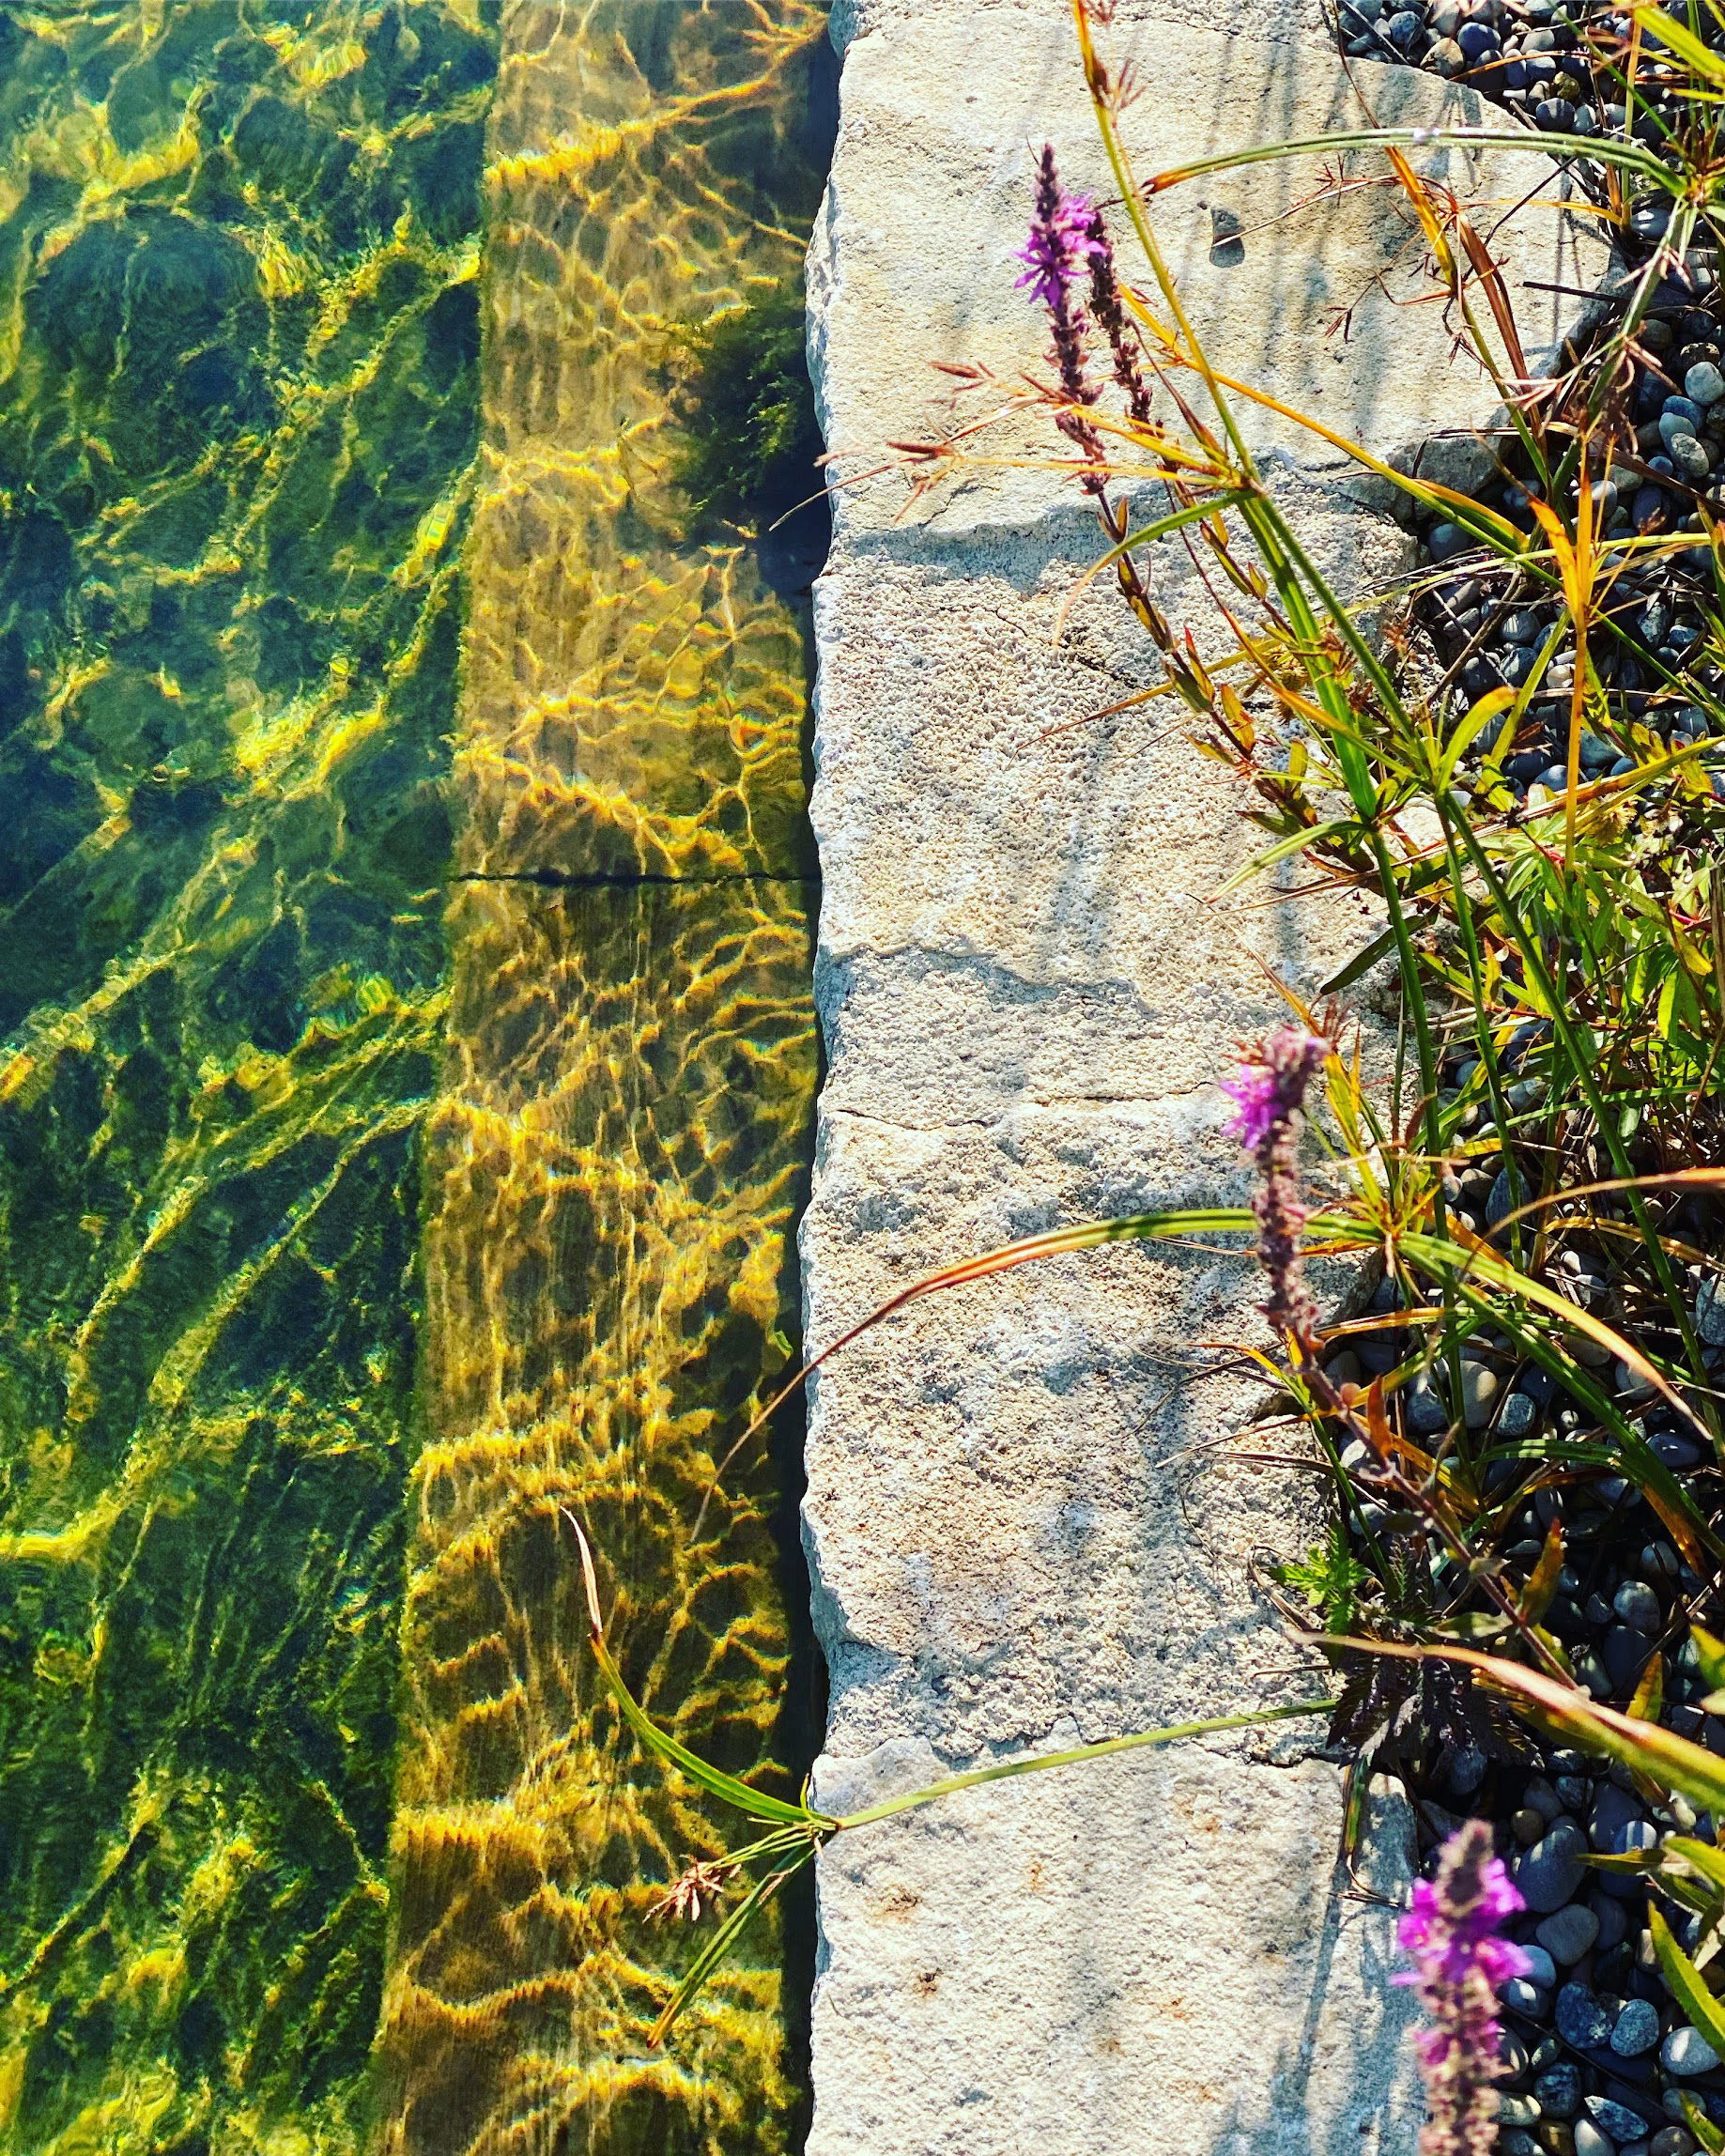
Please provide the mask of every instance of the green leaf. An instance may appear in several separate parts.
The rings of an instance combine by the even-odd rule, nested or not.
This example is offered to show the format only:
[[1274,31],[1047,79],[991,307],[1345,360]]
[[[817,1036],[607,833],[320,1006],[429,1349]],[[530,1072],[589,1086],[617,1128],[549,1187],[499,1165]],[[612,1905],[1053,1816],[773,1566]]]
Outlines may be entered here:
[[1706,1985],[1698,1969],[1674,1938],[1658,1908],[1649,1905],[1648,1917],[1655,1950],[1672,1994],[1693,2026],[1718,2056],[1725,2058],[1725,2010]]
[[1337,993],[1350,985],[1396,947],[1395,930],[1393,926],[1382,932],[1335,973],[1322,983],[1317,993],[1319,998]]
[[1696,1651],[1700,1674],[1709,1688],[1715,1690],[1725,1687],[1725,1642],[1701,1625],[1692,1624],[1689,1629],[1691,1641]]
[[1679,1856],[1718,1887],[1725,1888],[1725,1852],[1691,1837],[1672,1836],[1666,1840],[1664,1847],[1669,1854]]
[[1700,2102],[1690,2091],[1683,2090],[1680,2094],[1686,2122],[1705,2156],[1720,2156],[1725,2150],[1725,2131],[1714,2123]]
[[1437,791],[1447,789],[1461,757],[1483,728],[1515,701],[1515,691],[1506,686],[1500,686],[1489,691],[1473,704],[1457,724],[1445,746],[1437,771]]

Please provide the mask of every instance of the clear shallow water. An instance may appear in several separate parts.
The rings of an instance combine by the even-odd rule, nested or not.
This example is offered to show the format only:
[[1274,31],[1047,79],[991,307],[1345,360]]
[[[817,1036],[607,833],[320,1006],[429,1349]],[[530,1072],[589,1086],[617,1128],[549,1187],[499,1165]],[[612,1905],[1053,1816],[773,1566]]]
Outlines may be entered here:
[[657,1715],[735,1769],[796,1756],[807,1731],[785,1712],[784,1479],[764,1457],[690,1533],[710,1463],[793,1346],[790,1254],[814,1077],[802,762],[806,629],[736,531],[694,517],[677,482],[664,331],[793,277],[821,176],[810,85],[829,64],[811,6],[619,5],[64,8],[0,19],[0,2145],[36,2151],[776,2150],[795,2133],[779,1933],[763,1930],[663,2057],[642,2039],[690,1940],[644,1921],[657,1883],[729,1828],[635,1761],[592,1692],[563,1507],[580,1514],[609,1562],[619,1654]]

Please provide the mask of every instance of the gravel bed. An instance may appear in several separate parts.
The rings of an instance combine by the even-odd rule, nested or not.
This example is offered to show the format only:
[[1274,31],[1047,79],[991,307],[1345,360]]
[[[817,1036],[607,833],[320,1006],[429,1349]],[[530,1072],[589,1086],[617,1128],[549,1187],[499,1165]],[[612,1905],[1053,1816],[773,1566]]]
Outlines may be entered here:
[[[1684,2120],[1684,2095],[1725,2127],[1725,2069],[1672,2001],[1653,1953],[1644,1886],[1582,1859],[1651,1847],[1662,1831],[1713,1831],[1681,1796],[1653,1802],[1624,1768],[1530,1739],[1524,1758],[1452,1745],[1413,1793],[1422,1847],[1431,1852],[1462,1816],[1487,1817],[1530,1908],[1510,1929],[1534,1958],[1533,1975],[1507,1985],[1500,2156],[1690,2156],[1699,2145]],[[1706,1690],[1686,1629],[1692,1619],[1720,1628],[1720,1609],[1633,1484],[1586,1471],[1518,1506],[1504,1541],[1520,1572],[1532,1571],[1554,1519],[1563,1524],[1566,1560],[1547,1621],[1594,1696],[1624,1707],[1656,1650],[1665,1657],[1664,1723],[1725,1755],[1725,1721],[1698,1706]],[[1702,243],[1664,275],[1631,348],[1616,451],[1587,476],[1606,536],[1702,531],[1702,510],[1725,517],[1725,319],[1715,248]],[[1439,0],[1422,7],[1343,0],[1336,27],[1348,55],[1413,64],[1477,88],[1534,130],[1664,139],[1656,67],[1647,103],[1631,115],[1587,44],[1586,34],[1627,38],[1627,17],[1544,0]],[[1707,635],[1717,608],[1710,549],[1699,544],[1620,577],[1591,650],[1608,689],[1609,725],[1580,737],[1582,780],[1624,772],[1662,745],[1696,744],[1716,794],[1725,794],[1725,751],[1693,693],[1725,689]],[[1548,588],[1493,561],[1453,522],[1426,520],[1420,530],[1428,579],[1415,616],[1451,711],[1527,682],[1562,610]],[[1474,1441],[1585,1430],[1584,1414],[1502,1337],[1483,1334],[1464,1348],[1459,1394]],[[1464,761],[1459,783],[1531,811],[1563,793],[1576,651],[1561,643],[1501,763]],[[1597,1236],[1559,1231],[1547,1278],[1566,1295],[1656,1349],[1673,1346]],[[1577,1349],[1709,1518],[1720,1512],[1719,1478],[1691,1433],[1602,1349]],[[1484,1101],[1463,1111],[1463,1139],[1480,1147],[1446,1194],[1466,1225],[1484,1231],[1511,1207],[1504,1140]],[[1531,531],[1531,473],[1511,436],[1479,500]],[[1725,1301],[1691,1267],[1686,1286],[1709,1364],[1725,1378]],[[1412,1352],[1412,1335],[1386,1330],[1332,1360],[1336,1376],[1369,1378]],[[1630,275],[1650,259],[1668,229],[1663,198],[1633,202],[1623,263]],[[1543,1097],[1538,1028],[1517,1040],[1509,1109],[1532,1113]],[[1671,1205],[1668,1223],[1694,1246],[1717,1248],[1725,1218],[1710,1197]],[[1436,1436],[1451,1414],[1440,1389],[1420,1383],[1406,1400],[1411,1433]],[[1508,1461],[1491,1470],[1487,1494],[1511,1496],[1526,1471]],[[1667,1905],[1680,1943],[1694,1947],[1702,1921]],[[1443,1080],[1466,1095],[1471,1058],[1454,1055]],[[1578,185],[1594,190],[1598,175],[1571,163]],[[1621,319],[1607,301],[1595,340]],[[1386,1283],[1374,1306],[1388,1315],[1396,1300]]]

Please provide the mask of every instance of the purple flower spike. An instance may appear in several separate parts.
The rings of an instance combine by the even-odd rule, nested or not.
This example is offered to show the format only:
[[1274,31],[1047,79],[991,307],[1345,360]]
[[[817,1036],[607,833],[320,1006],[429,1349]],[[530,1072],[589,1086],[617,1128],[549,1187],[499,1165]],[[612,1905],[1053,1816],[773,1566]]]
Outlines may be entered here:
[[1223,1081],[1220,1088],[1237,1103],[1230,1129],[1247,1150],[1257,1153],[1278,1122],[1290,1120],[1302,1105],[1309,1080],[1329,1053],[1329,1042],[1291,1025],[1272,1030],[1255,1055],[1247,1060],[1237,1077]]
[[1401,1921],[1397,1937],[1415,1966],[1394,1980],[1415,1988],[1431,2025],[1415,2039],[1427,2090],[1428,2120],[1420,2140],[1420,2156],[1491,2156],[1496,2146],[1498,2103],[1494,2086],[1502,2071],[1496,1994],[1500,1985],[1532,1967],[1523,1949],[1500,1936],[1502,1924],[1526,1905],[1493,1850],[1490,1828],[1481,1820],[1465,1823],[1444,1844],[1435,1879],[1415,1884],[1411,1907]]
[[1035,302],[1054,310],[1064,303],[1071,287],[1088,276],[1091,258],[1098,249],[1092,229],[1096,208],[1090,197],[1067,192],[1055,177],[1052,146],[1044,150],[1037,192],[1036,209],[1026,244],[1016,255],[1026,267],[1015,281],[1015,288],[1027,289]]
[[1330,1042],[1295,1026],[1281,1026],[1270,1033],[1235,1078],[1223,1081],[1221,1088],[1237,1103],[1231,1128],[1256,1161],[1261,1179],[1252,1206],[1259,1225],[1258,1256],[1270,1282],[1271,1295],[1261,1307],[1274,1329],[1309,1346],[1317,1315],[1303,1282],[1299,1239],[1307,1215],[1299,1192],[1295,1124],[1311,1081],[1330,1052]]

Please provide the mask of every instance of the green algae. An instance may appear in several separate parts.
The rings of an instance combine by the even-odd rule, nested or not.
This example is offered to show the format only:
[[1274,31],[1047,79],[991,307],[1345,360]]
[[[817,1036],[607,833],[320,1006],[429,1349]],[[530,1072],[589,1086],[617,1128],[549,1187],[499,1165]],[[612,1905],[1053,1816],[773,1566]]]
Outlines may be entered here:
[[194,4],[141,8],[69,8],[0,16],[0,781],[10,838],[0,857],[0,2139],[28,2151],[360,2148],[387,1917],[405,1486],[416,1434],[418,1126],[434,1086],[445,996],[441,902],[451,837],[443,791],[460,632],[457,568],[477,441],[479,178],[497,40],[485,18],[458,6],[256,8]]
[[[733,1767],[782,1774],[808,1742],[785,1718],[784,1474],[762,1457],[703,1512],[715,1449],[795,1351],[794,1224],[815,1073],[803,779],[807,618],[690,497],[747,522],[809,448],[786,300],[819,182],[820,145],[798,118],[823,25],[806,0],[561,8],[73,2],[0,17],[0,2147],[47,2156],[305,2156],[462,2144],[443,2093],[465,2090],[475,2137],[630,2151],[782,2149],[797,2132],[776,1918],[667,2055],[646,2056],[641,2034],[696,1943],[646,1920],[665,1876],[729,1826],[638,1760],[593,1691],[559,1519],[578,1502],[615,1566],[618,1648],[656,1715]],[[748,330],[703,347],[673,415],[655,366],[691,304]],[[628,411],[570,454],[536,400],[547,387]],[[464,1901],[463,1852],[482,1813],[497,1871],[494,1934]],[[675,437],[756,475],[725,499],[677,472]],[[444,1493],[485,1512],[469,1589]],[[475,2033],[470,2009],[502,1974],[512,2009]],[[532,1697],[533,1728],[496,1733],[516,1691]],[[482,363],[484,291],[506,300]],[[494,130],[505,52],[512,132]],[[564,253],[592,270],[554,293]]]

